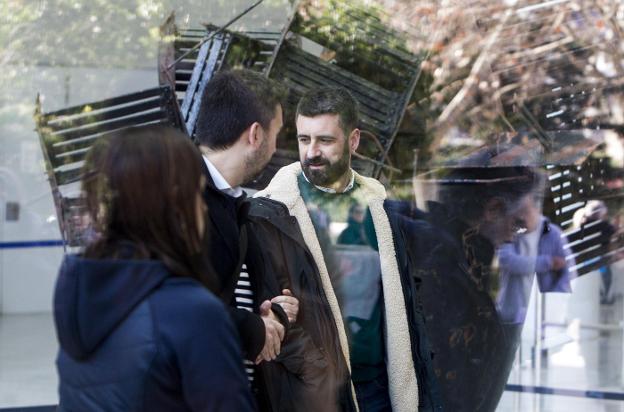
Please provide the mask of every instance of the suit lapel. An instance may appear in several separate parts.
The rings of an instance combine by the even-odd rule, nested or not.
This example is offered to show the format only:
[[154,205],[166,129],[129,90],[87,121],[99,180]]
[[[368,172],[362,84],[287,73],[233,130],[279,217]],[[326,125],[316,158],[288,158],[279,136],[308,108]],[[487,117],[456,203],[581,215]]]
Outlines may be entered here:
[[[238,257],[238,226],[236,218],[235,204],[233,200],[228,199],[229,196],[224,194],[216,188],[207,168],[205,168],[207,182],[207,186],[204,192],[204,196],[208,209],[211,224],[210,233],[219,237],[219,239],[210,239],[210,242],[219,242],[226,245],[227,252],[232,261],[237,261]],[[213,256],[214,261],[216,258],[223,259],[223,256]]]

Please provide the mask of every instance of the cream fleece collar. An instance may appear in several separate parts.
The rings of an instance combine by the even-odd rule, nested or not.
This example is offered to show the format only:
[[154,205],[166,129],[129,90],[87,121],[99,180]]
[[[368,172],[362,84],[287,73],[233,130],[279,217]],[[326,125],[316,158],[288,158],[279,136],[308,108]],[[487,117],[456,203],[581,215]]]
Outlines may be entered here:
[[[254,197],[269,197],[284,203],[290,210],[300,197],[300,193],[297,181],[297,176],[302,173],[301,163],[295,162],[280,169],[275,175],[267,187],[263,190],[257,193]],[[386,192],[384,187],[377,180],[362,176],[353,170],[354,182],[359,184],[365,198],[371,200],[382,200],[386,199]]]

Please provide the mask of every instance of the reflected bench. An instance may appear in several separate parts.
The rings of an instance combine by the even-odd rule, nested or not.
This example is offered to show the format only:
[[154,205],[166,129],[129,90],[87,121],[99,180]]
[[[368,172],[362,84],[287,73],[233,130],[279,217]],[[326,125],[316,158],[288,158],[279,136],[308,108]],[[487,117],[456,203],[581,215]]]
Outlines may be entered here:
[[159,47],[159,82],[163,85],[168,85],[174,89],[178,98],[187,132],[193,138],[196,124],[201,105],[201,98],[206,85],[215,74],[222,70],[244,68],[267,73],[272,65],[275,52],[282,38],[282,33],[269,31],[257,31],[236,32],[222,29],[211,24],[199,29],[179,30],[175,23],[175,17],[172,13],[160,28],[161,40]]
[[75,247],[84,244],[85,228],[83,203],[81,199],[80,184],[82,169],[87,152],[98,138],[111,132],[135,126],[151,124],[163,124],[184,130],[174,92],[168,85],[112,98],[79,105],[55,111],[43,113],[39,96],[36,103],[35,120],[61,232],[65,246]]

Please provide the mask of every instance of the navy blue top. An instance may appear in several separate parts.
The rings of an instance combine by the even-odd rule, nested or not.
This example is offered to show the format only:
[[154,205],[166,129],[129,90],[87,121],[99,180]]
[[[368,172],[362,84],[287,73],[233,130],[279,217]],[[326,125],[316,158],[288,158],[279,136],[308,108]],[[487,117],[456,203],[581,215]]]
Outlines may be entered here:
[[242,354],[236,331],[222,303],[194,279],[172,276],[163,264],[157,261],[137,260],[92,260],[70,255],[66,257],[61,267],[54,296],[54,316],[60,347],[57,362],[60,381],[60,411],[250,411],[255,409],[242,364]]

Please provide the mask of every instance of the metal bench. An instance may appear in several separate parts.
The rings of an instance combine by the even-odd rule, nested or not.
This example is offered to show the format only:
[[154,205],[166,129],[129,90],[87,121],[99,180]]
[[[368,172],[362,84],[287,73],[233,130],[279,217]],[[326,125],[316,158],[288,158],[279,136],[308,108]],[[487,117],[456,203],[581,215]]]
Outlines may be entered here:
[[43,114],[39,97],[36,102],[35,119],[56,209],[61,232],[65,245],[71,247],[84,245],[84,210],[81,200],[79,183],[86,154],[97,139],[107,133],[135,126],[150,124],[166,124],[184,130],[173,90],[168,85],[104,100],[71,107]]
[[[339,86],[348,89],[361,104],[361,129],[372,134],[376,143],[363,153],[378,162],[384,162],[391,147],[419,76],[422,57],[411,54],[405,47],[406,42],[402,35],[384,25],[377,11],[372,11],[360,4],[339,0],[306,1],[299,3],[292,23],[279,50],[269,76],[278,80],[290,89],[289,102],[290,110],[305,92],[324,86]],[[373,162],[373,175],[381,170],[379,163]]]
[[[352,92],[361,104],[363,140],[372,144],[361,144],[365,157],[354,161],[355,169],[366,175],[373,175],[380,171],[384,164],[419,75],[421,58],[413,56],[402,46],[405,42],[398,34],[386,28],[379,18],[369,12],[362,6],[354,6],[346,2],[325,1],[323,12],[330,12],[337,4],[348,21],[349,27],[334,24],[333,29],[346,33],[356,27],[356,39],[337,40],[330,34],[321,39],[319,27],[328,27],[325,20],[317,15],[316,5],[304,0],[294,10],[289,22],[282,32],[247,31],[236,33],[212,26],[201,29],[178,30],[172,14],[161,27],[162,40],[159,54],[160,82],[174,87],[180,100],[181,110],[189,135],[193,136],[197,118],[201,105],[201,96],[207,82],[220,70],[241,67],[257,70],[287,86],[289,90],[288,104],[285,108],[286,118],[285,135],[292,135],[294,128],[290,118],[301,95],[307,91],[321,86],[332,85],[345,87]],[[250,183],[250,187],[259,188],[282,166],[299,158],[294,147],[281,139],[279,150],[260,179]],[[297,46],[296,40],[304,36],[337,52],[335,62],[327,62]],[[294,42],[285,42],[286,37],[293,37]],[[360,55],[363,49],[367,52],[365,56]],[[196,46],[204,41],[200,48]]]
[[552,166],[548,168],[550,187],[544,202],[544,213],[554,222],[561,226],[568,240],[571,253],[574,258],[578,275],[582,275],[598,269],[610,262],[624,251],[624,238],[613,237],[609,239],[603,232],[605,227],[597,221],[587,223],[580,226],[574,224],[574,215],[586,205],[589,200],[600,199],[610,202],[620,202],[624,200],[624,194],[617,190],[611,190],[606,187],[604,178],[608,162],[606,158],[592,155],[580,165],[558,166]]
[[[161,43],[159,49],[159,84],[167,84],[176,90],[188,134],[193,137],[204,88],[213,75],[222,70],[237,68],[245,68],[267,73],[272,65],[276,49],[282,38],[282,33],[278,32],[251,31],[247,32],[232,32],[213,25],[207,25],[201,29],[191,29],[179,31],[176,26],[173,13],[161,27]],[[209,39],[199,46],[200,42]]]

